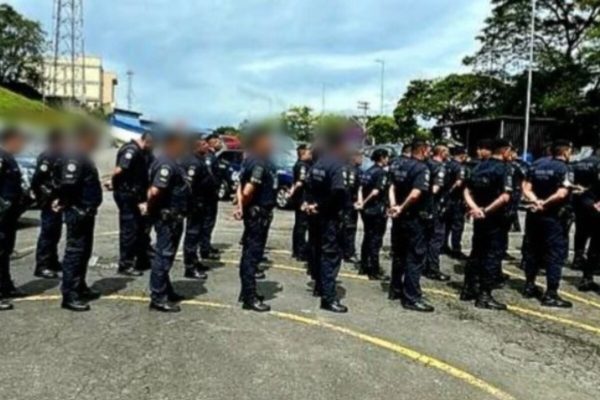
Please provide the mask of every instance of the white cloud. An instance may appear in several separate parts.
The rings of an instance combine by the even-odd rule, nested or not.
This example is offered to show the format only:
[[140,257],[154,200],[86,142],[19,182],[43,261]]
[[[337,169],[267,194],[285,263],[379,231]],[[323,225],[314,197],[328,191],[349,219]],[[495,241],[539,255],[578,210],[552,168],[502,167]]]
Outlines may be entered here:
[[[120,74],[119,102],[124,103],[127,68],[135,71],[135,103],[143,112],[159,117],[187,117],[196,125],[209,126],[237,123],[241,118],[260,115],[289,105],[306,104],[320,110],[322,85],[327,84],[327,109],[332,111],[353,110],[358,100],[369,100],[376,110],[379,105],[379,68],[374,59],[386,60],[386,107],[389,112],[410,79],[433,77],[453,71],[462,71],[461,58],[477,49],[475,38],[490,8],[489,2],[482,0],[331,0],[246,0],[242,2],[233,0],[104,0],[86,2],[86,43],[88,52],[103,56],[106,65]],[[49,31],[51,19],[51,1],[31,0],[8,0],[30,18],[40,19]]]

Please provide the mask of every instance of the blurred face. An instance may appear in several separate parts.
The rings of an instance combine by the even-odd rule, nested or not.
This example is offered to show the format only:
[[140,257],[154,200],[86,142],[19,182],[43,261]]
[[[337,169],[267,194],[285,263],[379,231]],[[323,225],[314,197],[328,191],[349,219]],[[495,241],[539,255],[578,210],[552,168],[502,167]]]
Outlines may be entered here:
[[151,138],[153,137],[147,136],[143,141],[143,150],[150,151],[154,148],[154,140]]
[[387,166],[389,164],[389,160],[390,160],[389,156],[384,156],[381,161],[382,165]]
[[196,140],[194,148],[196,153],[202,154],[206,154],[209,150],[209,146],[207,141],[205,140]]
[[269,157],[273,152],[273,142],[269,135],[263,135],[256,139],[255,143],[254,148],[255,153],[262,157]]
[[208,143],[210,147],[216,151],[217,151],[221,150],[222,146],[222,143],[220,139],[218,138],[211,138]]
[[26,138],[22,135],[17,135],[11,139],[7,140],[3,145],[6,151],[7,151],[12,154],[17,154],[22,152],[23,151],[26,144]]
[[363,155],[360,153],[356,154],[355,153],[352,157],[352,161],[354,165],[361,165],[363,162]]
[[99,135],[90,133],[82,137],[80,140],[81,149],[86,153],[90,153],[94,151],[98,148],[100,142]]

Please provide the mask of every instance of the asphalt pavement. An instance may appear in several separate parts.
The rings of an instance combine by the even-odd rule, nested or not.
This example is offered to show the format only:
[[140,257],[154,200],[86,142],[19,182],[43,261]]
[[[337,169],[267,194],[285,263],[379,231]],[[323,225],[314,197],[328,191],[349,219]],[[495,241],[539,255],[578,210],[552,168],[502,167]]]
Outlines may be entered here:
[[[419,400],[462,399],[598,399],[600,395],[600,296],[576,292],[577,272],[566,269],[562,293],[576,304],[572,310],[543,309],[536,301],[521,299],[522,274],[513,263],[505,262],[505,269],[514,275],[506,287],[495,294],[511,306],[508,312],[482,311],[457,299],[462,275],[462,264],[444,257],[442,270],[452,275],[452,282],[440,283],[423,280],[425,292],[437,312],[426,315],[407,312],[396,302],[387,301],[386,287],[357,275],[353,266],[345,265],[340,276],[339,292],[351,312],[340,316],[319,310],[317,299],[313,299],[303,264],[290,260],[292,213],[277,210],[268,244],[272,263],[259,287],[274,311],[262,315],[242,310],[237,301],[239,286],[237,265],[240,253],[241,224],[231,218],[231,206],[222,202],[213,242],[224,251],[221,262],[214,264],[206,284],[185,279],[180,259],[171,274],[177,290],[188,297],[181,313],[172,315],[157,314],[147,309],[148,275],[134,279],[115,275],[118,245],[116,206],[108,193],[98,217],[93,264],[90,269],[89,282],[104,295],[92,304],[92,312],[77,314],[59,309],[59,281],[45,281],[33,277],[34,252],[39,223],[37,211],[28,212],[22,220],[13,272],[17,284],[31,296],[15,302],[15,311],[0,313],[0,399],[174,399],[415,399]],[[511,252],[518,255],[521,234],[512,234]],[[384,268],[390,268],[386,248],[381,256]],[[470,228],[465,235],[465,247],[469,247]]]

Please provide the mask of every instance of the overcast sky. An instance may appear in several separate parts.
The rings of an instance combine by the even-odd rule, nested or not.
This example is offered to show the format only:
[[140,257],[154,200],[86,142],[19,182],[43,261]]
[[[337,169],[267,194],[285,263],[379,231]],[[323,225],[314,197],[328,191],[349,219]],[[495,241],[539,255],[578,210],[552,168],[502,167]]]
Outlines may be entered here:
[[[326,89],[326,111],[351,112],[359,99],[369,101],[375,110],[379,110],[380,67],[374,60],[383,59],[386,63],[385,110],[390,113],[410,79],[434,77],[445,73],[462,70],[461,59],[476,49],[475,37],[490,9],[487,0],[84,0],[85,18],[86,53],[103,57],[105,69],[113,70],[119,74],[118,105],[126,106],[126,70],[134,70],[134,107],[150,117],[163,119],[186,118],[196,126],[213,127],[224,124],[237,124],[240,120],[265,115],[271,103],[274,112],[290,106],[307,104],[321,111],[323,84]],[[52,29],[52,0],[7,0],[28,17],[40,20],[49,33]]]

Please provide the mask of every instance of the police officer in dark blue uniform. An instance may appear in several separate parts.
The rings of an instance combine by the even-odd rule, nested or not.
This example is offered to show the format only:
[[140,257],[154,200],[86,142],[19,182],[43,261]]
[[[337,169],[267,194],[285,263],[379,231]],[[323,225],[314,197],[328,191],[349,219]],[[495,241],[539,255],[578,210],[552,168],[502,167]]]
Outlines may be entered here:
[[148,212],[152,219],[156,235],[155,253],[151,263],[150,286],[151,296],[150,309],[161,312],[179,312],[181,307],[177,304],[185,298],[174,291],[169,274],[175,259],[183,231],[183,224],[189,209],[191,193],[187,172],[182,162],[185,156],[187,141],[183,133],[178,131],[169,131],[163,139],[161,155],[154,162],[150,170],[150,188],[148,194]]
[[594,275],[600,266],[600,162],[595,164],[594,170],[590,171],[593,176],[586,189],[580,196],[580,208],[579,212],[583,214],[590,226],[589,232],[590,242],[586,260],[582,267],[583,273],[583,277],[577,288],[583,292],[588,292],[592,291],[600,294],[600,286],[594,282]]
[[[528,248],[525,269],[527,283],[523,294],[525,298],[541,298],[541,305],[549,307],[570,308],[573,304],[562,299],[558,293],[562,272],[562,268],[568,256],[568,227],[571,217],[570,196],[573,185],[573,173],[571,168],[568,164],[572,151],[572,146],[570,142],[558,139],[553,146],[553,156],[536,163],[532,167],[529,172],[523,188],[525,197],[531,204],[526,219],[526,225],[527,235],[532,239],[527,241]],[[536,277],[541,267],[545,269],[547,286],[546,291],[543,295],[535,283]]]
[[350,156],[350,160],[346,165],[345,175],[348,194],[344,212],[344,227],[343,256],[344,262],[356,265],[358,261],[356,254],[356,239],[358,220],[358,214],[357,205],[359,198],[359,194],[360,184],[362,180],[363,173],[362,168],[363,157],[362,153],[359,149],[355,149]]
[[102,188],[97,168],[91,157],[91,153],[96,149],[99,143],[99,134],[92,126],[84,126],[76,129],[74,148],[69,150],[65,154],[58,191],[58,197],[53,206],[55,210],[64,209],[66,228],[66,244],[63,262],[62,292],[63,298],[62,307],[72,311],[88,311],[90,307],[87,301],[97,298],[101,295],[87,286],[86,277],[89,260],[92,254],[95,220],[98,209],[102,202]]
[[151,134],[147,132],[122,146],[117,153],[116,166],[112,178],[112,187],[114,191],[114,198],[119,210],[119,225],[120,233],[119,237],[120,255],[118,269],[119,274],[130,276],[141,276],[143,270],[149,269],[150,226],[146,218],[147,206],[147,192],[149,185],[150,156],[153,148],[153,140]]
[[204,158],[208,171],[210,171],[210,179],[206,181],[205,191],[206,195],[203,205],[204,210],[202,214],[202,225],[200,241],[200,252],[203,259],[215,260],[219,258],[220,251],[211,245],[212,234],[216,224],[218,212],[218,191],[220,187],[221,181],[219,162],[216,154],[222,149],[222,144],[221,140],[217,134],[207,136],[207,140],[210,150]]
[[[589,200],[589,197],[582,196],[583,193],[573,192],[573,206],[575,217],[574,254],[572,269],[582,269],[586,263],[586,250],[593,228],[589,207],[583,204],[583,200]],[[600,157],[598,149],[593,155],[577,162],[573,164],[574,179],[574,183],[584,190],[592,186],[596,180],[595,172],[600,162]]]
[[62,269],[58,256],[58,244],[61,238],[63,221],[63,212],[52,210],[52,204],[56,198],[56,190],[58,186],[61,174],[61,166],[65,142],[63,133],[57,129],[48,133],[48,148],[37,157],[36,168],[31,183],[31,188],[35,196],[37,203],[41,210],[41,223],[36,252],[36,263],[34,275],[46,279],[58,279],[58,274]]
[[21,173],[14,156],[22,151],[25,144],[25,139],[21,132],[14,128],[6,128],[0,135],[0,252],[0,311],[13,309],[12,305],[7,298],[24,296],[22,292],[15,287],[11,277],[10,268],[10,258],[15,246],[18,219],[21,213],[21,204],[23,197]]
[[244,225],[242,257],[240,261],[241,299],[244,309],[260,312],[270,311],[269,305],[263,303],[264,297],[257,293],[256,274],[263,255],[268,231],[273,217],[273,209],[276,204],[276,169],[270,159],[273,150],[273,146],[269,131],[262,128],[258,128],[248,134],[247,145],[249,152],[240,176],[240,190],[237,207],[233,217],[237,219],[243,219]]
[[212,171],[209,171],[206,161],[206,157],[209,152],[208,142],[201,134],[197,134],[192,139],[193,154],[189,155],[185,160],[184,164],[191,187],[191,195],[190,210],[186,219],[186,223],[184,243],[184,251],[185,277],[192,279],[204,280],[208,277],[205,272],[210,268],[201,263],[198,257],[203,222],[206,217],[206,188],[212,188]]
[[451,149],[452,157],[448,162],[446,166],[446,173],[448,188],[446,196],[446,210],[445,214],[446,234],[444,242],[445,245],[444,252],[455,259],[462,260],[467,259],[462,250],[462,240],[465,223],[465,215],[466,211],[463,194],[465,180],[467,175],[466,166],[467,155],[465,147],[459,146]]
[[412,154],[410,158],[405,157],[397,159],[390,168],[391,184],[389,190],[389,214],[393,221],[391,244],[392,244],[392,273],[389,298],[393,300],[400,299],[404,309],[421,312],[433,312],[434,308],[424,301],[420,284],[421,276],[425,260],[427,247],[427,238],[426,225],[431,219],[431,172],[425,161],[429,155],[430,147],[426,141],[417,139],[411,145]]
[[[472,254],[466,267],[464,286],[461,295],[462,301],[476,300],[475,307],[498,310],[506,310],[506,305],[499,303],[493,298],[492,293],[496,283],[497,274],[500,269],[504,250],[503,227],[502,223],[506,218],[506,211],[511,199],[510,195],[513,189],[512,172],[506,161],[510,158],[511,146],[509,142],[500,138],[493,143],[493,152],[491,157],[479,163],[474,169],[467,182],[464,194],[469,213],[473,220]],[[475,286],[479,283],[479,289]]]
[[295,210],[295,219],[292,236],[292,257],[300,261],[307,261],[307,245],[308,217],[304,210],[305,190],[305,183],[308,171],[311,165],[311,149],[306,145],[303,144],[297,147],[297,155],[298,159],[293,168],[293,185],[289,193],[289,199]]
[[513,232],[520,232],[522,230],[518,212],[521,204],[523,195],[522,190],[522,185],[528,173],[529,165],[527,162],[518,156],[519,152],[514,149],[511,158],[511,163],[514,173],[513,178],[514,190],[512,194],[511,209],[511,227]]
[[432,155],[427,161],[431,176],[431,193],[432,219],[428,225],[427,240],[427,252],[425,268],[423,275],[430,279],[438,281],[447,281],[451,278],[440,271],[440,256],[446,233],[445,218],[447,197],[450,187],[445,165],[449,154],[448,146],[442,144],[438,144],[433,147]]
[[380,280],[386,278],[380,265],[379,258],[379,254],[382,246],[387,224],[387,209],[386,205],[388,185],[388,173],[386,170],[389,160],[389,155],[386,149],[376,149],[372,154],[371,158],[374,163],[362,176],[358,204],[361,214],[364,227],[363,239],[361,249],[361,257],[359,273],[366,275],[372,280]]
[[344,176],[345,161],[347,156],[346,147],[340,134],[333,132],[326,134],[324,139],[327,148],[311,168],[307,181],[307,211],[311,219],[311,258],[310,263],[311,273],[315,281],[315,294],[321,297],[321,308],[332,312],[343,313],[347,312],[348,308],[340,303],[336,291],[336,278],[341,265],[343,248],[342,244],[343,236],[343,216],[344,206],[348,194]]

